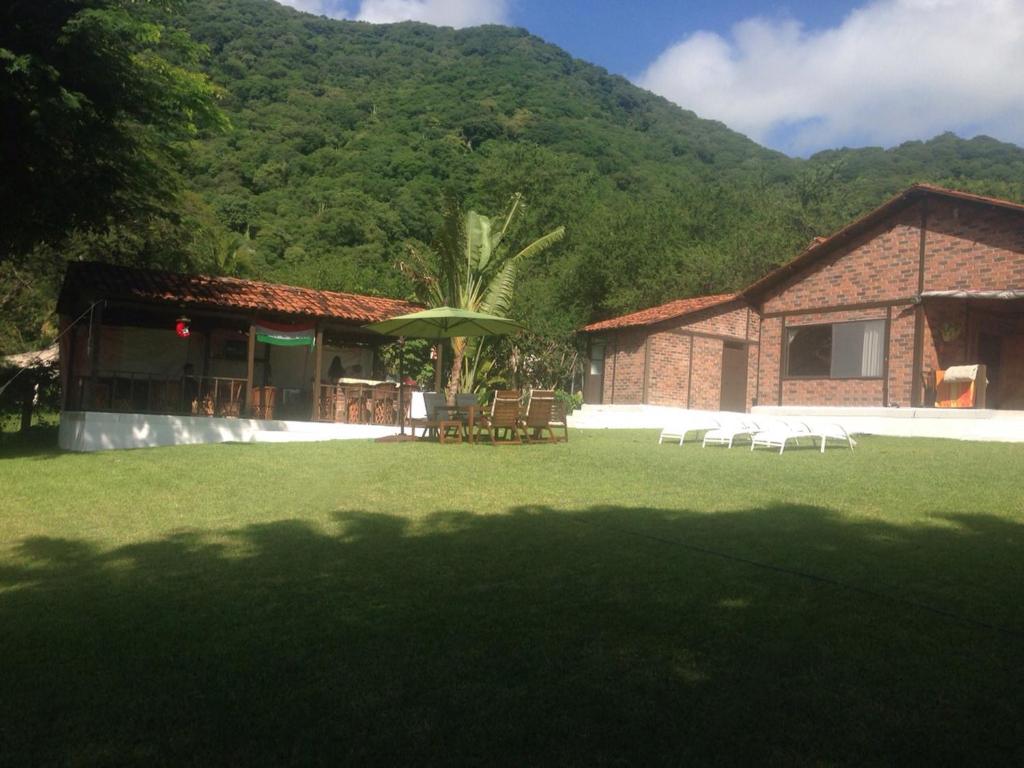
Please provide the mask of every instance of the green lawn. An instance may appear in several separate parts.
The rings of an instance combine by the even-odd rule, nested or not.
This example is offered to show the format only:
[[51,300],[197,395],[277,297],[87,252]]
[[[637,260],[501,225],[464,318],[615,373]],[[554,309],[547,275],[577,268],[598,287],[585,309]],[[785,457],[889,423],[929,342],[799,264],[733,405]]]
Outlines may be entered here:
[[763,452],[657,445],[655,432],[574,432],[569,445],[511,447],[355,443],[203,446],[75,456],[10,440],[0,451],[0,765],[40,765],[581,764],[1023,764],[1024,747],[1024,445],[865,438],[858,450]]

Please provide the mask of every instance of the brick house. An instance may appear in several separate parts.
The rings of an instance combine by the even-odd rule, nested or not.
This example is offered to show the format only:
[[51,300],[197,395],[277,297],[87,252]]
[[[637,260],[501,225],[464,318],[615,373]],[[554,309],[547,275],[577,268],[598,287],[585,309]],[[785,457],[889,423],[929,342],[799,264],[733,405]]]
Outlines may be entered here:
[[584,396],[587,403],[637,404],[641,403],[713,410],[746,410],[751,406],[757,373],[759,317],[745,300],[735,293],[684,299],[586,326],[583,330],[589,335],[589,364],[585,379]]
[[[584,394],[588,402],[662,404],[698,408],[724,408],[739,402],[723,389],[727,342],[745,348],[748,374],[745,405],[864,406],[925,406],[931,402],[930,371],[960,364],[985,364],[990,382],[987,407],[1024,410],[1024,206],[1002,200],[917,184],[826,239],[817,239],[804,252],[733,297],[697,297],[586,326],[591,356]],[[689,348],[670,336],[686,339],[686,328],[694,323],[712,338]],[[700,308],[680,315],[670,308],[689,302]],[[746,327],[736,318],[748,312]]]

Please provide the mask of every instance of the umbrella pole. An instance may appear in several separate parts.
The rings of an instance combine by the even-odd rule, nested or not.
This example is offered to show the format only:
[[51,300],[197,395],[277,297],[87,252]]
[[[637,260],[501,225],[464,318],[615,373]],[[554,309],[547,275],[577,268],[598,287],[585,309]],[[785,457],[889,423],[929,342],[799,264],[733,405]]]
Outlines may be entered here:
[[404,436],[404,366],[404,357],[405,337],[399,337],[399,383],[398,404],[400,428],[400,435]]

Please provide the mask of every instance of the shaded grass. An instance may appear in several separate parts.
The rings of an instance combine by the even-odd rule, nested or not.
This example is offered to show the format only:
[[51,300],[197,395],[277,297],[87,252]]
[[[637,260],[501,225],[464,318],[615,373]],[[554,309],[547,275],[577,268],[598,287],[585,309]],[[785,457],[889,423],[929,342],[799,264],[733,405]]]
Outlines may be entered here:
[[1019,478],[1024,446],[868,438],[858,451],[772,453],[658,446],[650,432],[578,432],[567,445],[516,448],[356,443],[192,447],[84,455],[7,448],[0,463],[0,764],[147,764],[528,763],[740,763],[797,764],[1020,763],[1024,755],[1022,648],[1024,644],[1024,503]]

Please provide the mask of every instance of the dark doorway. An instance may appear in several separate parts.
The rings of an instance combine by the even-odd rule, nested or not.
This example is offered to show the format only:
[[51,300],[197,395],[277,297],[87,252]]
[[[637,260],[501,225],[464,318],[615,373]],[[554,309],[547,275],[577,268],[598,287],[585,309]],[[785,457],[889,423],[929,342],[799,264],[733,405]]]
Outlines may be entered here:
[[1000,361],[999,378],[997,390],[998,401],[995,407],[1010,410],[1024,410],[1024,335],[1009,335],[1001,337],[1000,343]]
[[989,382],[987,389],[987,399],[986,406],[990,408],[999,408],[1000,395],[999,388],[1001,377],[1000,363],[1001,353],[1001,340],[1000,336],[982,331],[978,337],[978,349],[977,356],[978,362],[985,365]]
[[741,343],[731,342],[724,342],[723,347],[720,409],[724,411],[733,411],[746,412],[747,362],[747,346]]

